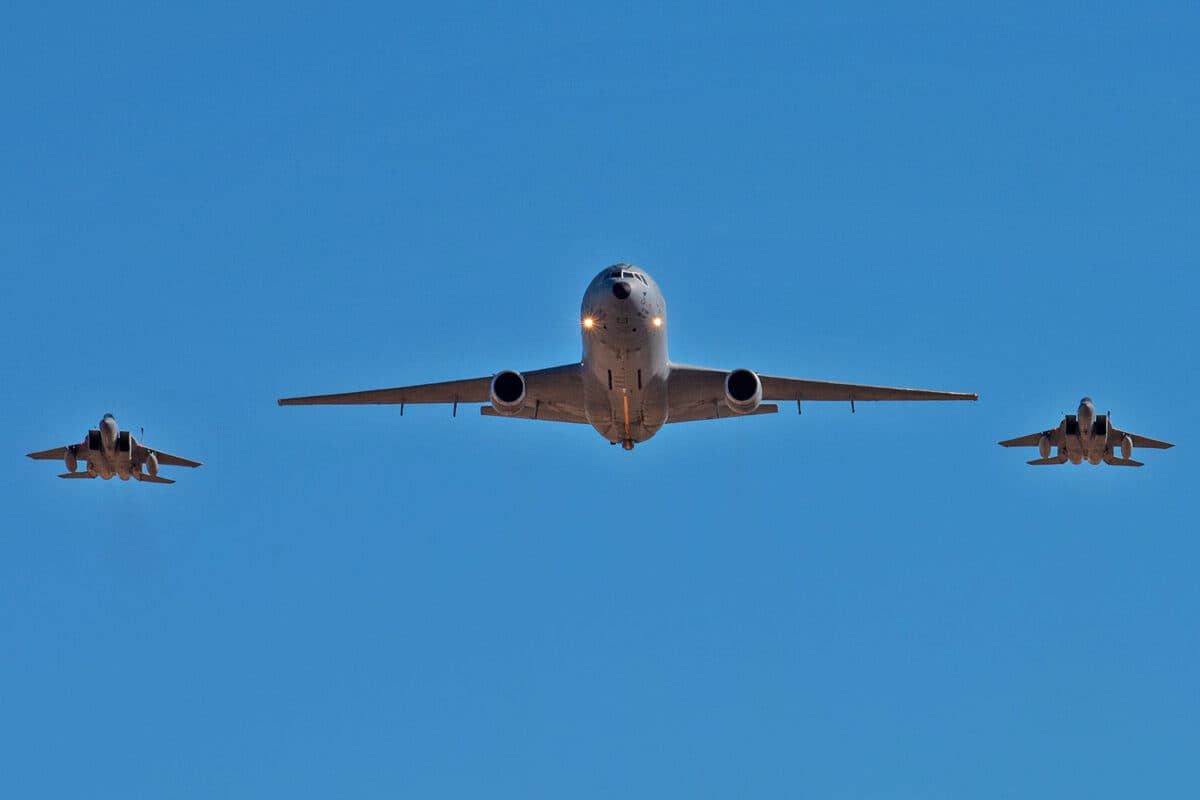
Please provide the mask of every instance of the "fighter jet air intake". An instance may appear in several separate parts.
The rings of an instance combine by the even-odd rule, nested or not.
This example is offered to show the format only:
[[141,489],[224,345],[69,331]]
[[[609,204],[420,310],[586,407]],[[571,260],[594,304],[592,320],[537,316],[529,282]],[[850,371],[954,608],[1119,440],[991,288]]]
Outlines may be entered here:
[[[97,429],[90,430],[81,443],[28,454],[29,458],[39,460],[62,460],[68,471],[58,476],[65,479],[110,479],[115,476],[123,480],[133,479],[144,482],[171,484],[176,481],[158,476],[159,465],[199,467],[201,463],[145,447],[127,431],[120,430],[114,417],[110,412],[102,418]],[[79,462],[84,462],[84,471],[78,471]]]
[[666,424],[777,413],[776,401],[796,401],[798,411],[803,401],[838,401],[850,403],[895,400],[977,400],[977,394],[829,382],[763,375],[746,368],[730,370],[681,365],[668,360],[667,338],[669,322],[664,298],[655,282],[644,270],[622,263],[602,270],[591,282],[584,294],[579,322],[583,341],[581,362],[524,372],[503,370],[488,376],[446,382],[345,393],[279,399],[279,405],[357,404],[396,404],[400,406],[433,403],[452,404],[455,414],[459,404],[482,404],[482,415],[591,425],[603,438],[628,450],[654,436]]
[[[1040,458],[1026,462],[1031,465],[1057,465],[1065,463],[1080,464],[1085,460],[1094,465],[1104,463],[1116,466],[1142,467],[1143,463],[1132,459],[1133,450],[1141,448],[1156,449],[1172,448],[1173,444],[1122,431],[1113,426],[1109,414],[1097,415],[1091,398],[1083,397],[1075,415],[1066,415],[1057,428],[999,442],[1002,447],[1038,447]],[[1056,453],[1051,456],[1052,447]],[[1119,448],[1120,457],[1115,451]]]

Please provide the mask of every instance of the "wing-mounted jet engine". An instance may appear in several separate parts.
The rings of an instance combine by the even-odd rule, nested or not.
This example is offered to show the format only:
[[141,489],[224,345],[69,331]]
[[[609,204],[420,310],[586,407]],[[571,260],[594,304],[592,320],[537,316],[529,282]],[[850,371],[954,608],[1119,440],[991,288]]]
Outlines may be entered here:
[[507,370],[498,373],[492,378],[489,388],[489,399],[496,413],[502,416],[512,416],[520,413],[525,404],[526,392],[526,385],[524,377],[518,371]]
[[1056,465],[1066,463],[1079,464],[1085,461],[1094,465],[1103,463],[1115,466],[1142,467],[1144,463],[1132,460],[1133,448],[1168,449],[1174,444],[1122,431],[1111,424],[1111,414],[1096,414],[1093,401],[1085,396],[1081,401],[1076,414],[1066,414],[1057,428],[999,442],[1004,447],[1037,446],[1040,458],[1027,462],[1032,465]]
[[725,380],[725,403],[733,412],[740,415],[751,414],[757,410],[762,401],[763,391],[762,384],[757,374],[747,369],[735,369],[729,373]]

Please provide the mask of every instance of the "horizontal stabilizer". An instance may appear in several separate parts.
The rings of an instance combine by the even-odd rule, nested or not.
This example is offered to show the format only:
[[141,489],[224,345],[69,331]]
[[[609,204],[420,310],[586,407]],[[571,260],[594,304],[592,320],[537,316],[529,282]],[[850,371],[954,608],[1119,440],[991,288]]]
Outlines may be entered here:
[[1027,462],[1027,464],[1036,466],[1047,465],[1059,465],[1067,462],[1067,457],[1057,456],[1049,458],[1032,460]]
[[58,477],[65,479],[93,479],[97,477],[95,474],[88,472],[75,472],[73,473],[68,473],[60,474]]
[[174,484],[176,481],[169,479],[159,476],[152,476],[146,473],[133,472],[134,476],[140,481],[162,484]]
[[1119,458],[1115,456],[1111,456],[1105,459],[1105,463],[1115,466],[1140,467],[1144,466],[1143,462],[1135,461],[1137,460]]

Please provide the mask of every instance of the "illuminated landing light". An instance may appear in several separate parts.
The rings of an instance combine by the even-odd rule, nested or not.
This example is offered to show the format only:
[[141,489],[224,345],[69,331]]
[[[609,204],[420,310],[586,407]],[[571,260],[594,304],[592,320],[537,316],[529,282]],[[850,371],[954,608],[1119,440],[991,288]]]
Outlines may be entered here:
[[584,328],[589,330],[593,328],[595,323],[592,317],[587,317],[583,319],[582,324]]
[[660,317],[655,317],[652,321],[653,326],[657,328],[662,327],[663,323],[663,319]]

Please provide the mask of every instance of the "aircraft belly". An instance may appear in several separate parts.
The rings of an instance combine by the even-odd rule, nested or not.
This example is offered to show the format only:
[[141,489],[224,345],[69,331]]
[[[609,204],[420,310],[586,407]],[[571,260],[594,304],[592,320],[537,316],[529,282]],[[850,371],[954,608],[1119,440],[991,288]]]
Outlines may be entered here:
[[584,353],[584,387],[585,409],[588,420],[599,433],[611,442],[625,441],[642,442],[655,435],[667,420],[666,358],[656,359],[657,349],[616,347],[607,345],[594,347]]

